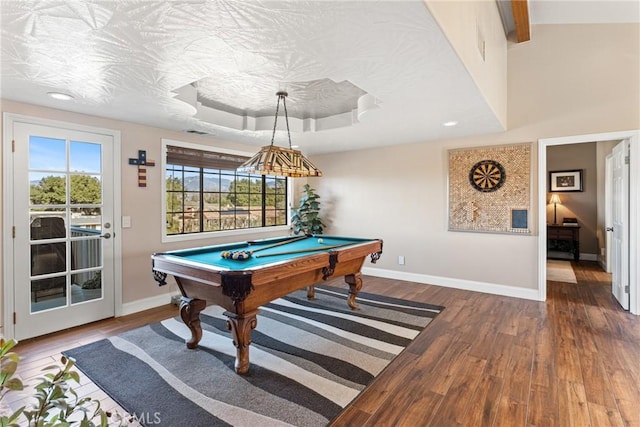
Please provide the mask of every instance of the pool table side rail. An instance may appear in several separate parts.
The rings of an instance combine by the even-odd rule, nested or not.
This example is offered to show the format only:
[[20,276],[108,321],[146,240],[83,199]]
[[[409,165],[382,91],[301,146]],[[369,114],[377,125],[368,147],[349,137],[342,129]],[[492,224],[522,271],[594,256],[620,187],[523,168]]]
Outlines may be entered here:
[[373,256],[382,252],[382,240],[376,239],[362,239],[362,242],[325,252],[317,252],[290,260],[280,260],[245,270],[231,270],[227,268],[190,260],[180,256],[176,256],[172,253],[156,253],[152,255],[152,270],[166,274],[177,275],[181,277],[216,286],[224,284],[225,276],[233,276],[235,280],[238,275],[246,275],[253,285],[259,285],[267,283],[275,278],[280,279],[297,273],[300,269],[308,270],[329,266],[331,254],[337,254],[337,263],[344,263],[355,258],[364,258],[368,255],[372,255],[372,261],[378,258]]
[[214,245],[204,246],[197,248],[190,248],[175,250],[165,253],[179,257],[180,257],[184,254],[199,254],[209,252],[214,252],[226,250],[245,249],[251,244],[264,244],[275,243],[291,239],[295,236],[284,236],[282,237],[269,238],[254,240],[250,240],[243,242],[226,243]]
[[[178,257],[183,257],[183,255],[192,255],[213,252],[219,252],[227,250],[245,249],[251,245],[266,245],[281,242],[295,238],[296,236],[287,235],[282,237],[268,238],[253,240],[249,240],[244,242],[226,243],[215,245],[204,246],[197,248],[190,248],[174,250],[166,253],[157,253],[162,254],[172,255]],[[361,242],[367,242],[378,239],[354,238],[344,236],[322,235],[305,235],[309,238],[329,238],[331,239],[353,241],[355,245]]]
[[[360,259],[363,261],[369,255],[382,252],[382,240],[368,240],[339,248],[325,252],[314,253],[291,260],[286,260],[274,262],[253,270],[252,283],[256,286],[269,283],[273,280],[281,279],[290,275],[292,276],[299,273],[300,271],[313,270],[330,266],[333,254],[337,255],[337,265],[345,264],[354,259]],[[330,276],[334,276],[333,272]]]
[[159,272],[167,274],[176,275],[192,280],[215,285],[220,285],[222,280],[222,273],[229,270],[222,268],[218,268],[198,262],[187,260],[181,257],[175,257],[165,254],[152,254],[152,271]]

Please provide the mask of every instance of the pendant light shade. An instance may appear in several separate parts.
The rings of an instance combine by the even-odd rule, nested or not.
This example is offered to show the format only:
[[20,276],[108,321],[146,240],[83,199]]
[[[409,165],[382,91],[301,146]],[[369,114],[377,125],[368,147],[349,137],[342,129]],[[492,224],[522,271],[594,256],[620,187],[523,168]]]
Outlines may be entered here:
[[[322,176],[322,172],[318,169],[298,150],[294,150],[291,145],[291,140],[285,99],[288,94],[283,91],[277,92],[278,100],[276,110],[272,137],[270,145],[262,147],[259,152],[248,160],[237,169],[238,172],[263,175],[272,175],[290,177],[297,177]],[[278,115],[280,100],[282,100],[284,109],[289,143],[289,148],[274,146],[274,141],[277,124]]]
[[302,155],[301,151],[270,145],[262,147],[260,151],[237,169],[238,171],[253,174],[295,177],[322,176],[321,171],[316,168],[309,160]]

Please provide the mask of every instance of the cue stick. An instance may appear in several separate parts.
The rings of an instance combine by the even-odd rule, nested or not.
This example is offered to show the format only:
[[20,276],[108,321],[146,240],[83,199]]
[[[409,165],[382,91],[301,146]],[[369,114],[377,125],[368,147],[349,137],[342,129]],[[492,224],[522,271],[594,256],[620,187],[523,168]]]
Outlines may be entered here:
[[[258,249],[252,250],[246,250],[222,251],[220,255],[224,259],[228,259],[240,261],[244,261],[248,259],[256,252],[291,243],[311,236],[312,235],[304,235],[286,239],[277,243],[272,244]],[[251,244],[250,242],[246,242],[248,248]]]
[[249,252],[253,253],[264,250],[283,245],[285,244],[292,243],[299,240],[305,239],[310,236],[304,235],[302,236],[298,236],[273,244],[257,249],[251,251]]
[[330,249],[346,246],[354,245],[356,243],[344,243],[346,244],[341,244],[325,246],[316,248],[303,249],[287,251],[273,253],[265,254],[261,254],[255,255],[256,258],[273,256],[293,254],[308,252],[320,251]]

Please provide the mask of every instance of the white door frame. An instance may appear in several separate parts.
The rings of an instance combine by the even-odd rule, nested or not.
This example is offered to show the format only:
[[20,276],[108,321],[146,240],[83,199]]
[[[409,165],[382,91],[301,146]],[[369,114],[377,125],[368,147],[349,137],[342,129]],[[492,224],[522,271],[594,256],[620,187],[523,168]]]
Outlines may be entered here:
[[[12,228],[14,223],[13,212],[14,186],[12,154],[12,144],[14,123],[19,122],[54,127],[61,127],[80,131],[105,134],[113,137],[113,150],[114,160],[113,164],[114,184],[113,192],[114,196],[114,211],[113,232],[121,237],[121,162],[121,135],[120,131],[109,129],[87,126],[66,122],[4,112],[3,117],[3,163],[2,216],[3,220],[2,229],[3,236],[2,241],[4,250],[2,259],[3,283],[2,289],[3,297],[3,334],[7,339],[15,338],[15,330],[13,321],[14,305],[13,271],[14,255],[11,249],[13,245]],[[115,316],[123,315],[122,302],[122,255],[121,238],[119,237],[113,240],[114,250],[114,308]]]
[[640,130],[580,135],[565,137],[538,139],[538,276],[538,300],[545,301],[547,296],[546,277],[546,259],[547,235],[546,231],[547,181],[547,146],[628,139],[630,143],[629,188],[630,195],[629,206],[629,240],[630,270],[629,274],[630,296],[630,312],[640,316],[640,275],[639,271],[640,261],[640,219],[640,169]]

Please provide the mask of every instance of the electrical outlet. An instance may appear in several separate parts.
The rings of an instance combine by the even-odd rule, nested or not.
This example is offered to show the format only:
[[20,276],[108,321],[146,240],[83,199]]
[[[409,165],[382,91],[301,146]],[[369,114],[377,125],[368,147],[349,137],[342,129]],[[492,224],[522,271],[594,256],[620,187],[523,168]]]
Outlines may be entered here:
[[402,256],[398,256],[398,264],[401,265],[405,265],[405,257],[401,255]]

